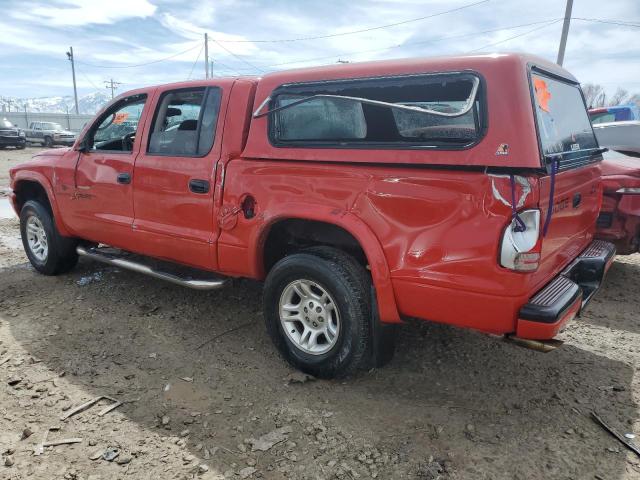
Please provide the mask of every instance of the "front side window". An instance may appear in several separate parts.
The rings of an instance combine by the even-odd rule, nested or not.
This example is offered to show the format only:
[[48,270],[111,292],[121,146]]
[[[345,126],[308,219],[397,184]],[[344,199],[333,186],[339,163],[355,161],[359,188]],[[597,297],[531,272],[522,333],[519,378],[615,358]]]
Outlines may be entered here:
[[307,146],[327,146],[344,145],[369,148],[381,147],[392,148],[421,147],[462,148],[474,143],[482,136],[484,111],[479,77],[469,73],[413,75],[399,77],[375,78],[285,85],[275,91],[269,107],[273,112],[270,116],[270,134],[272,142],[277,145],[300,144]]
[[124,99],[113,106],[102,115],[98,119],[88,134],[88,147],[93,150],[129,152],[133,150],[133,146],[139,123],[146,100],[146,94],[139,94]]
[[210,151],[213,145],[215,136],[215,128],[219,113],[221,93],[220,88],[206,88],[202,87],[194,89],[182,89],[164,93],[159,100],[149,140],[148,153],[161,155],[184,156],[204,156]]

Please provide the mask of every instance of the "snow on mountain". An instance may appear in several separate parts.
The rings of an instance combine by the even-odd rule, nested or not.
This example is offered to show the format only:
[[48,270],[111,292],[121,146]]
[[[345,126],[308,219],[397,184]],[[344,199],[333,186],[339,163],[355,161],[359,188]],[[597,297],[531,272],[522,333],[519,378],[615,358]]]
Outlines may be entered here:
[[[0,97],[0,111],[24,111],[25,105],[28,112],[43,113],[74,113],[74,101],[73,96],[55,96],[51,97],[24,98],[6,97]],[[91,94],[79,97],[78,101],[80,114],[94,114],[111,99],[109,94],[100,92],[96,92]]]

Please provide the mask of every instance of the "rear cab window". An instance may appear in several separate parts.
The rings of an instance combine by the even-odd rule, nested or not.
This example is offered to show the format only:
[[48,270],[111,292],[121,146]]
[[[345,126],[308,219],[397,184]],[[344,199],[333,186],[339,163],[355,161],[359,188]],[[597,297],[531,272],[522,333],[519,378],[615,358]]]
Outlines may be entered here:
[[484,91],[480,77],[472,73],[462,72],[343,80],[283,85],[274,91],[269,107],[269,135],[271,143],[277,146],[336,147],[359,148],[432,148],[453,149],[466,148],[478,142],[483,137],[485,120]]
[[596,154],[601,153],[593,130],[579,85],[535,71],[531,73],[532,93],[541,151],[548,164],[553,159],[559,160],[559,171],[582,166],[600,159]]

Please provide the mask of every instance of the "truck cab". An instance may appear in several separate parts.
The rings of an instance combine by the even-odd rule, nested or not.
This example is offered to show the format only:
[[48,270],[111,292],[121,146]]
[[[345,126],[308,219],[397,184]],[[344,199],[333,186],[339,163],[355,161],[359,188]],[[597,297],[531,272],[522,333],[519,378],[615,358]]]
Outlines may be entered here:
[[[578,82],[568,71],[534,56],[509,54],[370,62],[271,73],[261,78],[243,77],[204,80],[157,86],[124,93],[108,105],[87,125],[70,150],[49,151],[12,170],[13,205],[20,216],[24,248],[37,271],[52,275],[70,270],[80,255],[198,289],[224,288],[227,278],[246,277],[264,281],[264,314],[267,331],[283,356],[295,367],[322,377],[340,376],[390,360],[397,327],[410,316],[533,342],[550,340],[585,307],[600,286],[616,252],[612,244],[592,239],[603,193],[600,186],[601,150],[595,137]],[[176,275],[175,265],[190,269],[190,274]]]

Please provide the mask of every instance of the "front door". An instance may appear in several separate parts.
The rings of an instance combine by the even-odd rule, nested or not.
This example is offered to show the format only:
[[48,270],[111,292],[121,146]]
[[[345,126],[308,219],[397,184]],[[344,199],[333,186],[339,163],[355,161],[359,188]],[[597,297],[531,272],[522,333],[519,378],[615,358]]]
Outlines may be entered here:
[[216,139],[216,128],[218,124],[222,90],[214,86],[202,86],[176,89],[166,88],[158,92],[152,120],[143,139],[144,143],[135,163],[133,182],[135,219],[133,226],[137,245],[148,255],[191,265],[200,268],[214,270],[217,265],[214,246],[217,231],[213,216],[214,170],[220,155],[220,138]]
[[83,238],[129,249],[131,244],[133,217],[133,186],[132,179],[135,160],[139,152],[141,140],[136,133],[142,131],[146,111],[147,93],[138,93],[124,98],[113,105],[97,118],[83,139],[76,163],[74,178],[69,180],[73,183],[73,191],[65,208],[70,214],[64,218],[70,229]]

